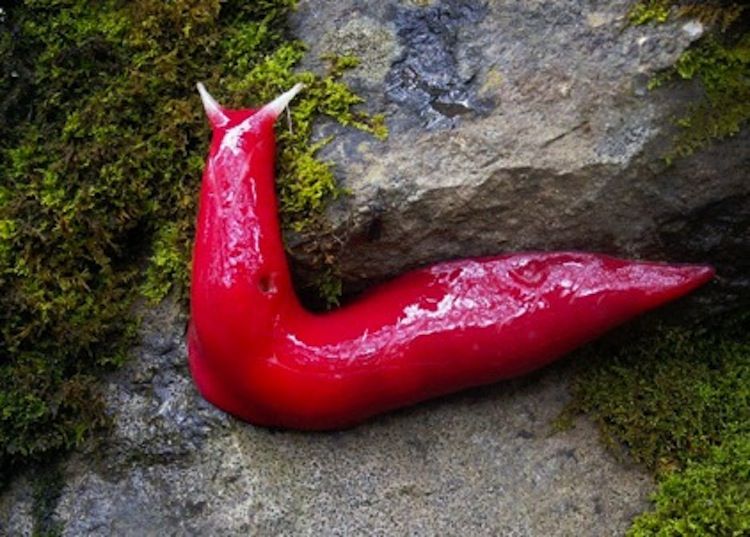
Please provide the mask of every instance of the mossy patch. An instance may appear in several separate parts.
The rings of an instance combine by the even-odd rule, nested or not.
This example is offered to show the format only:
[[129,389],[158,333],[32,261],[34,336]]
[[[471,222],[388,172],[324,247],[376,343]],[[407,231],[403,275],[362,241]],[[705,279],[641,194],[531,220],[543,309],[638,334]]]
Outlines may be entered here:
[[703,329],[678,327],[661,327],[641,337],[633,344],[614,346],[608,343],[594,346],[586,352],[593,358],[576,378],[574,389],[576,408],[593,414],[609,442],[625,442],[633,458],[657,471],[679,468],[688,460],[706,456],[711,448],[721,443],[724,438],[750,429],[750,339],[742,331],[750,328],[750,322],[729,322],[730,328]]
[[667,21],[670,15],[673,2],[672,0],[643,0],[634,4],[631,8],[628,14],[628,18],[631,23],[635,25],[645,24],[651,22],[655,22],[662,23]]
[[317,146],[310,143],[312,122],[319,114],[384,137],[384,122],[353,109],[361,100],[339,81],[343,69],[355,62],[350,58],[332,60],[330,73],[324,76],[293,71],[305,51],[302,44],[289,38],[286,19],[296,0],[228,1],[211,0],[137,1],[28,0],[5,9],[0,16],[0,199],[0,467],[78,444],[106,422],[96,377],[124,361],[137,331],[132,306],[141,295],[157,301],[176,287],[186,289],[198,189],[209,132],[194,85],[200,79],[228,106],[248,107],[266,102],[299,80],[308,86],[291,111],[290,121],[279,123],[279,188],[284,224],[296,228],[315,225],[327,200],[340,194],[329,166],[316,159]]
[[692,535],[719,536],[742,536],[750,534],[750,434],[744,434],[730,439],[711,449],[706,457],[694,462],[690,461],[683,472],[672,473],[664,479],[653,498],[656,509],[637,518],[627,534],[631,537],[643,537],[657,535],[667,537],[678,537]]
[[[634,528],[661,527],[652,534],[681,535],[668,530],[681,516],[702,518],[706,524],[716,515],[714,498],[721,498],[722,490],[712,486],[738,490],[747,484],[741,473],[735,474],[723,470],[722,453],[731,449],[748,449],[735,444],[746,442],[750,431],[750,315],[736,313],[710,328],[660,327],[635,342],[622,345],[612,341],[601,343],[587,350],[573,387],[574,397],[573,410],[586,412],[598,423],[606,442],[613,446],[625,446],[630,456],[655,471],[662,481],[657,496],[657,511],[642,518]],[[684,496],[670,497],[675,490],[675,483],[690,483],[699,478],[704,480]],[[733,512],[748,509],[732,494],[728,494],[721,509]],[[689,503],[693,506],[690,512],[671,511],[665,506]],[[722,477],[712,481],[707,478],[713,471]],[[709,534],[732,535],[730,531]]]
[[679,129],[672,148],[665,156],[668,163],[676,158],[688,156],[705,147],[715,140],[719,140],[735,134],[750,120],[750,22],[750,9],[742,3],[717,1],[701,2],[683,2],[672,0],[649,0],[635,4],[628,15],[632,24],[663,23],[673,17],[697,19],[707,26],[710,32],[683,53],[674,66],[654,76],[649,83],[650,90],[681,80],[694,80],[699,82],[703,90],[703,98],[674,120]]

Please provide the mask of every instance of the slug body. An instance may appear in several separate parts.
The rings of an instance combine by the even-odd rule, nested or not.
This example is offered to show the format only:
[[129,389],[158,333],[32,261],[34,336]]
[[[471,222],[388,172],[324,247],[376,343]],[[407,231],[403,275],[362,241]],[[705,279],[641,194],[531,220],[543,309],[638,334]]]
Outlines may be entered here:
[[300,88],[296,87],[259,110],[230,111],[222,108],[199,86],[213,130],[213,139],[203,177],[192,272],[191,319],[188,335],[190,367],[197,386],[206,399],[227,412],[257,425],[313,430],[350,427],[376,414],[469,387],[490,383],[532,371],[639,314],[688,293],[713,278],[713,269],[705,266],[679,266],[623,260],[596,254],[571,252],[515,254],[447,262],[410,272],[367,293],[354,303],[325,314],[308,313],[300,304],[293,289],[280,231],[274,181],[274,120]]

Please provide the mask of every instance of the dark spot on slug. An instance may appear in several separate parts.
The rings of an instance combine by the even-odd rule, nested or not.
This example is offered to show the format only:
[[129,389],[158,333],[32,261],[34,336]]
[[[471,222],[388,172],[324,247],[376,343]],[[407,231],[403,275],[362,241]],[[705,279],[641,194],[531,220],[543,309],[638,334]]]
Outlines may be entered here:
[[277,289],[273,279],[272,275],[267,274],[261,276],[258,281],[258,287],[260,291],[266,294],[271,294],[275,293]]

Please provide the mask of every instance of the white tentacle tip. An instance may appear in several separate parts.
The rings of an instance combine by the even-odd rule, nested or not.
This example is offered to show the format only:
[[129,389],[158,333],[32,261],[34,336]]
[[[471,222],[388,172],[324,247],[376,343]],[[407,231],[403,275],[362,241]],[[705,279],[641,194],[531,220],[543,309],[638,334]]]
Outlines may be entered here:
[[200,95],[206,114],[210,123],[215,127],[220,127],[226,124],[229,120],[222,108],[214,98],[210,94],[202,83],[198,82],[196,86]]
[[283,93],[267,104],[262,109],[262,111],[269,113],[276,117],[285,109],[293,98],[306,87],[303,83],[297,83],[289,90]]

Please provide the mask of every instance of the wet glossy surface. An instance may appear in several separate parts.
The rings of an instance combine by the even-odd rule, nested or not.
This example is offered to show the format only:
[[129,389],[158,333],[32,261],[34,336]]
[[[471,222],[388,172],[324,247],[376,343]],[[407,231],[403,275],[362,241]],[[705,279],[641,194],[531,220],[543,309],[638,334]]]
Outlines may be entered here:
[[600,255],[570,252],[516,254],[443,263],[408,273],[371,291],[355,303],[326,314],[317,315],[303,310],[294,294],[279,229],[273,178],[274,156],[273,122],[280,109],[278,103],[257,113],[207,108],[215,133],[203,178],[193,264],[189,350],[191,370],[201,393],[215,405],[251,423],[305,429],[329,429],[350,426],[378,413],[467,387],[493,382],[537,369],[628,319],[687,293],[711,279],[714,270],[704,266],[675,266],[627,261]]

